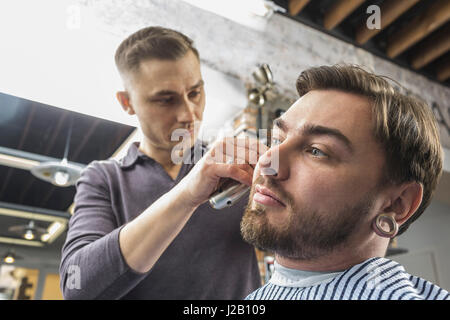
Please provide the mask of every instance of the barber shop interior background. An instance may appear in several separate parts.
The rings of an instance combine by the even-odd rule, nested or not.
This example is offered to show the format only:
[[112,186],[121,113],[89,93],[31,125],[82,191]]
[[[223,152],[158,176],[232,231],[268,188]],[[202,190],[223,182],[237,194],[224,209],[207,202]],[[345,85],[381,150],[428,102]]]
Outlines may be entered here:
[[[187,0],[142,0],[138,1],[88,0],[6,0],[0,4],[0,299],[61,299],[58,270],[69,221],[74,207],[75,183],[80,171],[92,161],[122,157],[131,142],[139,140],[140,133],[136,118],[127,115],[116,100],[115,92],[123,88],[114,63],[114,53],[121,40],[131,33],[145,26],[158,25],[179,30],[191,37],[200,52],[207,101],[202,128],[209,143],[225,132],[254,126],[255,121],[261,121],[269,126],[271,119],[285,111],[296,99],[295,80],[302,70],[312,66],[333,64],[342,62],[359,64],[376,73],[389,76],[429,103],[439,124],[442,145],[445,154],[444,171],[431,204],[424,215],[405,233],[392,241],[387,255],[405,266],[409,273],[422,277],[450,291],[450,74],[450,0],[279,0],[275,1]],[[270,277],[273,260],[270,253],[257,251],[262,284]]]

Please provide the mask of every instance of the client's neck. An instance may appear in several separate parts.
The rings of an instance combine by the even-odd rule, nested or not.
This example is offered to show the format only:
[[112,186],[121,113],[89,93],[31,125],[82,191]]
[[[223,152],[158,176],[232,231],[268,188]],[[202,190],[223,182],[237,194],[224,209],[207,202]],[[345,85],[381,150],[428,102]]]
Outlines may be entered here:
[[353,246],[347,246],[340,250],[336,250],[328,254],[312,259],[304,260],[284,257],[275,253],[275,258],[277,263],[287,268],[306,271],[325,272],[334,272],[346,270],[372,257],[384,257],[386,251],[387,245],[381,246],[378,245],[374,246]]

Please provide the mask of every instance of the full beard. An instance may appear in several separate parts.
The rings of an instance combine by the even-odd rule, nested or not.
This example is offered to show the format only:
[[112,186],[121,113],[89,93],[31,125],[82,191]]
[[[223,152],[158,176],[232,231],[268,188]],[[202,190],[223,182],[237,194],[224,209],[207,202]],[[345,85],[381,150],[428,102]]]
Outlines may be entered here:
[[[286,208],[289,212],[287,220],[281,225],[272,225],[269,221],[263,205],[258,204],[252,205],[254,192],[253,188],[241,224],[241,233],[245,241],[262,250],[269,251],[283,257],[299,260],[314,260],[344,246],[352,235],[360,228],[364,219],[369,213],[373,203],[372,193],[368,193],[357,203],[332,212],[321,213],[316,210],[295,204],[292,197],[287,192],[282,192],[287,204]],[[282,191],[268,180],[270,189],[276,191]]]

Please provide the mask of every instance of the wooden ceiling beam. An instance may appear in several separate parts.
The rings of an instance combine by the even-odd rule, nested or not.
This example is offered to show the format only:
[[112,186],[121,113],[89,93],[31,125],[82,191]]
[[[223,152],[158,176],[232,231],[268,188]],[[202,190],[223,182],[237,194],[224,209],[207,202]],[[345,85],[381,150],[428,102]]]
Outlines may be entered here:
[[395,58],[416,43],[450,20],[450,0],[439,0],[429,7],[425,12],[414,19],[398,32],[394,34],[389,38],[386,53],[390,58]]
[[414,69],[420,69],[444,54],[450,50],[450,25],[439,31],[439,33],[427,39],[414,54],[411,60],[411,64]]
[[369,29],[366,24],[366,20],[360,25],[356,31],[355,39],[357,43],[361,44],[361,45],[365,43],[396,20],[396,19],[413,6],[420,0],[388,0],[384,2],[380,5],[381,18],[380,16],[381,24],[380,29]]
[[436,76],[439,81],[443,82],[450,78],[450,60],[446,60],[445,63],[441,64],[437,69]]
[[334,2],[333,6],[325,13],[324,17],[324,21],[323,21],[325,29],[330,30],[336,27],[340,23],[348,16],[358,7],[365,1],[363,0],[339,0]]
[[308,4],[310,0],[289,0],[289,4],[288,7],[289,13],[291,16],[295,16],[299,13],[300,13],[303,8]]

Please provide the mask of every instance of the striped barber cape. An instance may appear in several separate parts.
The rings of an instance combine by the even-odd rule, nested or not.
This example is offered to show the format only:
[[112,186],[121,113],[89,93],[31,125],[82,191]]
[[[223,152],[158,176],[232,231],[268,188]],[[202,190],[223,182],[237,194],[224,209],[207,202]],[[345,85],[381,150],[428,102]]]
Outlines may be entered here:
[[[450,294],[445,290],[424,279],[408,274],[399,263],[385,258],[373,257],[342,272],[335,273],[319,274],[299,280],[288,276],[280,270],[280,265],[275,265],[275,271],[268,283],[247,296],[246,300],[450,300]],[[317,281],[307,280],[313,278]]]

